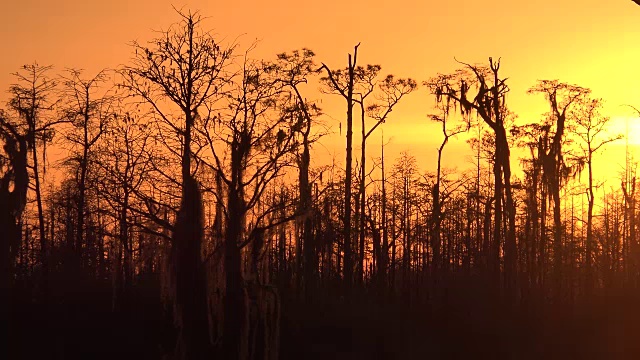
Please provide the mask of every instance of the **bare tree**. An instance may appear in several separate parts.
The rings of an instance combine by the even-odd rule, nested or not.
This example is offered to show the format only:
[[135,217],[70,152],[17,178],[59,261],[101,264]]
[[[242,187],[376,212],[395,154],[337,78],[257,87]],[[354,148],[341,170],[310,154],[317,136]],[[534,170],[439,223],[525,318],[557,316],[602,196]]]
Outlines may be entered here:
[[85,233],[85,201],[87,189],[87,174],[89,167],[90,156],[94,146],[104,132],[108,121],[114,115],[111,106],[113,100],[112,96],[96,93],[103,90],[99,86],[108,80],[105,71],[101,71],[91,79],[84,78],[81,71],[71,69],[61,78],[63,103],[61,103],[61,118],[72,124],[72,129],[66,135],[66,139],[70,142],[72,150],[71,160],[77,162],[79,173],[78,179],[77,226],[74,248],[78,267],[82,265],[83,242]]
[[292,118],[293,129],[301,138],[302,149],[297,155],[299,193],[299,206],[298,211],[302,218],[302,234],[296,244],[296,258],[298,271],[303,271],[305,293],[309,301],[312,297],[312,291],[316,285],[316,281],[318,265],[317,250],[313,232],[314,221],[312,190],[313,181],[310,179],[311,147],[323,134],[312,134],[312,127],[322,113],[316,103],[307,101],[303,96],[300,88],[302,84],[306,84],[316,71],[316,65],[314,61],[315,54],[308,48],[301,51],[296,50],[289,54],[285,53],[279,54],[277,65],[284,83],[290,90],[292,94],[291,105],[284,109]]
[[[255,327],[247,322],[248,309],[246,303],[245,287],[252,305],[262,309],[265,303],[277,303],[277,295],[269,285],[260,283],[257,263],[262,256],[265,232],[295,218],[294,204],[286,201],[277,201],[270,204],[264,201],[265,192],[283,173],[284,168],[293,161],[292,156],[297,147],[295,141],[297,117],[292,117],[288,108],[281,109],[282,102],[292,96],[287,93],[277,64],[252,60],[245,55],[240,75],[234,78],[223,106],[209,109],[207,115],[203,117],[204,125],[200,134],[207,142],[210,160],[203,155],[200,160],[218,174],[226,190],[224,257],[225,281],[223,338],[222,350],[225,358],[243,359],[249,356],[256,356],[256,349],[249,343],[249,333],[255,331]],[[253,254],[252,265],[248,271],[242,271],[242,249],[252,243]],[[270,358],[277,358],[277,336],[271,333],[264,352]],[[270,316],[269,322],[277,328],[277,314],[257,313],[257,317],[263,319]]]
[[353,121],[354,93],[357,80],[356,70],[358,45],[354,46],[354,53],[348,55],[348,67],[344,70],[332,70],[325,64],[320,68],[326,70],[327,76],[321,79],[325,82],[326,91],[330,93],[336,93],[343,97],[347,103],[346,120],[346,145],[345,178],[344,211],[343,229],[344,257],[343,275],[345,288],[346,292],[350,292],[352,287],[353,277],[353,261],[351,231],[352,230],[351,217],[352,177],[352,153],[353,131]]
[[[360,105],[361,117],[361,129],[362,133],[361,142],[360,172],[359,193],[359,212],[360,216],[359,239],[359,255],[357,273],[357,280],[362,284],[364,275],[365,241],[365,228],[366,180],[366,141],[381,124],[385,123],[393,109],[404,96],[414,91],[417,87],[417,82],[412,79],[396,78],[392,75],[386,76],[383,80],[379,82],[375,79],[380,70],[380,66],[370,65],[365,69],[358,68],[361,90],[358,94],[360,98],[355,101]],[[377,86],[380,92],[375,94],[377,102],[367,105],[366,98],[374,92]],[[373,125],[369,128],[366,127],[366,114],[374,120]]]
[[[101,142],[97,143],[99,156],[94,156],[97,167],[96,175],[99,180],[96,189],[104,201],[104,209],[117,225],[117,242],[114,256],[115,260],[114,269],[112,306],[117,309],[122,303],[123,297],[126,302],[131,284],[133,269],[132,259],[134,248],[130,228],[135,225],[142,231],[152,236],[163,238],[165,234],[157,229],[156,226],[168,230],[174,229],[162,215],[162,199],[155,203],[145,189],[150,187],[149,182],[155,182],[153,168],[154,136],[150,131],[152,127],[147,118],[135,112],[127,112],[125,107],[117,108]],[[145,220],[136,223],[132,220],[134,216]]]
[[436,175],[435,183],[432,190],[432,227],[431,242],[433,253],[433,265],[435,276],[438,277],[438,270],[441,264],[441,236],[442,210],[443,202],[441,199],[441,190],[442,156],[444,148],[451,138],[468,130],[471,123],[457,125],[452,129],[447,129],[447,121],[450,111],[450,106],[440,104],[441,111],[441,115],[434,114],[430,115],[431,120],[441,124],[443,139],[438,149],[438,153]]
[[587,290],[590,290],[593,286],[593,256],[595,244],[594,245],[593,222],[593,213],[595,201],[593,171],[593,157],[595,153],[608,143],[621,139],[620,135],[602,138],[606,133],[606,126],[608,125],[610,118],[600,114],[600,110],[602,106],[602,101],[598,99],[585,99],[584,103],[578,108],[574,110],[577,128],[575,134],[580,138],[581,142],[579,145],[583,154],[583,158],[587,165],[588,175],[587,195],[588,201],[587,219],[586,252]]
[[[181,20],[164,31],[155,39],[144,45],[134,42],[135,55],[131,65],[124,67],[121,71],[123,79],[121,86],[154,110],[164,128],[178,138],[182,179],[182,199],[173,230],[170,273],[172,278],[171,297],[174,303],[175,323],[179,330],[176,352],[181,359],[203,356],[211,351],[208,328],[205,271],[201,258],[202,234],[202,206],[199,185],[192,174],[192,132],[203,108],[220,97],[221,88],[229,81],[224,69],[230,61],[233,48],[223,48],[210,32],[202,30],[202,17],[197,13],[185,13],[177,11]],[[167,147],[170,152],[175,144],[167,140]]]
[[[394,164],[392,179],[392,189],[394,200],[392,204],[394,214],[392,224],[398,231],[392,231],[392,240],[394,243],[400,234],[402,237],[402,273],[402,291],[406,295],[410,292],[410,278],[412,274],[412,250],[414,247],[413,221],[416,186],[418,171],[416,158],[407,151],[401,153]],[[395,255],[392,259],[395,263]]]

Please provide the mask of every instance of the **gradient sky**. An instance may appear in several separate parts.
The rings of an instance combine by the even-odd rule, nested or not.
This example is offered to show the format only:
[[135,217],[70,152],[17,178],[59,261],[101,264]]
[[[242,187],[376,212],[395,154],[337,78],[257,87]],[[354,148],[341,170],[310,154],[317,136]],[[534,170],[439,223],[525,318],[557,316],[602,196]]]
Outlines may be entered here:
[[[0,32],[3,54],[0,58],[0,88],[6,89],[12,81],[10,74],[26,63],[52,64],[59,70],[68,67],[82,68],[92,73],[106,67],[113,68],[128,61],[131,55],[130,40],[145,41],[153,36],[152,30],[164,28],[178,19],[171,6],[200,10],[207,18],[206,27],[231,40],[241,35],[239,43],[246,46],[256,39],[261,39],[254,56],[269,58],[279,52],[307,47],[315,51],[319,60],[334,68],[346,66],[346,54],[360,41],[359,64],[376,63],[382,65],[383,72],[422,80],[458,68],[454,58],[470,63],[485,62],[489,56],[502,58],[502,74],[508,77],[511,90],[507,103],[523,122],[536,121],[547,108],[543,96],[526,95],[526,90],[538,79],[557,79],[591,88],[595,95],[606,100],[606,114],[612,117],[616,131],[625,131],[625,123],[633,114],[624,104],[640,105],[640,7],[627,0],[548,0],[528,1],[496,0],[489,2],[470,1],[384,1],[380,0],[358,1],[215,1],[117,0],[105,1],[69,0],[63,1],[22,0],[3,1],[0,7]],[[425,120],[433,101],[424,88],[402,102],[384,128],[386,138],[393,136],[390,151],[392,156],[409,148],[418,156],[424,169],[432,170],[436,144],[440,142],[438,127]],[[446,159],[463,167],[466,145],[459,140],[446,149]],[[344,139],[335,138],[326,140],[323,152],[333,152],[342,159]],[[630,122],[630,144],[640,143],[640,122],[633,117]],[[344,109],[330,106],[328,123],[337,129],[337,121],[343,119]],[[608,167],[625,161],[617,151],[614,162],[607,160]],[[380,143],[378,132],[371,141],[370,149]],[[614,147],[624,148],[624,141]]]

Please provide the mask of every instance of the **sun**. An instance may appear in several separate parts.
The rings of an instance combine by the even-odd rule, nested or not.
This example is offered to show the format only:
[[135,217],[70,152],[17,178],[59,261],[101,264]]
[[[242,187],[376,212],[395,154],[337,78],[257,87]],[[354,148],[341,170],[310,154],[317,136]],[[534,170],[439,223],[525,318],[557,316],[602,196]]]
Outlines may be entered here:
[[636,146],[640,145],[640,117],[631,115],[629,116],[613,116],[607,129],[607,132],[612,136],[623,135],[624,139],[615,145],[623,145]]

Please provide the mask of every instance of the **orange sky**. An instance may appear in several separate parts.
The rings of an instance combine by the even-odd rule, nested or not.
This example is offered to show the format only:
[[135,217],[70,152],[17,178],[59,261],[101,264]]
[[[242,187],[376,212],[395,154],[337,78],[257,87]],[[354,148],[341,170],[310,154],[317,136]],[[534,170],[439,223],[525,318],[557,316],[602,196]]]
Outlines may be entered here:
[[[21,0],[4,2],[0,6],[0,32],[3,54],[0,58],[0,88],[6,89],[12,80],[9,74],[25,63],[53,64],[58,70],[68,67],[84,68],[92,73],[104,67],[116,67],[129,59],[131,52],[127,43],[135,39],[144,40],[153,36],[152,29],[160,29],[178,20],[171,6],[197,9],[210,18],[204,23],[222,37],[233,39],[241,34],[240,43],[246,46],[257,38],[262,40],[254,55],[267,58],[279,52],[308,47],[316,52],[319,60],[335,68],[346,66],[346,55],[358,41],[362,43],[359,54],[360,63],[382,64],[383,72],[425,80],[439,72],[449,72],[457,67],[454,57],[467,62],[485,62],[489,56],[502,57],[504,75],[510,78],[509,106],[526,122],[537,120],[546,109],[543,96],[526,95],[526,90],[538,79],[557,79],[592,88],[595,96],[606,99],[606,114],[613,116],[615,129],[625,130],[625,118],[633,114],[621,104],[640,105],[640,7],[627,0],[550,0],[528,1],[496,0],[489,2],[469,1],[384,1],[380,0],[358,1],[213,1],[119,0],[103,1],[69,0],[59,1]],[[402,102],[384,128],[385,134],[393,137],[389,150],[392,156],[405,149],[412,149],[424,169],[432,170],[435,148],[440,139],[437,126],[428,124],[425,116],[434,102],[422,88]],[[454,142],[446,149],[445,161],[461,157],[467,147],[463,142]],[[343,157],[343,139],[327,139],[323,152],[335,151],[339,159]],[[337,130],[337,120],[343,119],[344,109],[324,108],[334,120],[326,120]],[[640,125],[631,122],[631,143],[640,143]],[[625,159],[617,152],[606,159],[610,170]],[[379,131],[373,138],[369,149],[374,149],[379,142]],[[464,167],[464,160],[456,160],[456,164]],[[621,141],[617,149],[625,147]]]

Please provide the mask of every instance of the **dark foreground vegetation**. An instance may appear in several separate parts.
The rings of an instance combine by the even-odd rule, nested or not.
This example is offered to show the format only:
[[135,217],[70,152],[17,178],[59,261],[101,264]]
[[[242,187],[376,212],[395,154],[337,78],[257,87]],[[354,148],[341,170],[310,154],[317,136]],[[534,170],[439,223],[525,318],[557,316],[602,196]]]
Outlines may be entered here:
[[[466,289],[462,294],[452,295],[444,308],[436,308],[424,302],[409,306],[401,300],[375,303],[370,298],[355,300],[350,304],[327,300],[312,304],[290,301],[283,301],[279,359],[459,359],[471,357],[499,359],[564,359],[569,358],[592,359],[636,359],[640,354],[640,345],[637,340],[640,330],[639,294],[615,293],[594,297],[589,303],[582,302],[553,309],[529,306],[519,311],[507,311],[508,304],[492,304],[470,295]],[[102,292],[85,292],[83,297],[56,304],[30,304],[23,302],[12,307],[8,348],[11,359],[38,359],[43,358],[66,359],[161,359],[174,349],[176,332],[171,319],[166,317],[156,290],[137,288],[133,291],[135,296],[126,310],[111,311],[108,287],[104,286]]]
[[[503,359],[578,358],[628,359],[640,357],[640,251],[635,163],[627,153],[625,170],[604,187],[596,181],[593,156],[621,136],[607,132],[609,118],[602,113],[602,100],[592,98],[589,89],[555,80],[538,81],[529,92],[547,100],[550,111],[532,124],[517,122],[507,103],[508,81],[500,74],[500,60],[490,57],[487,65],[460,64],[460,71],[437,75],[423,82],[382,75],[380,65],[362,65],[356,45],[345,68],[316,62],[314,52],[304,49],[257,61],[237,45],[218,42],[204,27],[198,14],[178,13],[181,20],[146,44],[133,43],[129,65],[90,76],[76,69],[54,74],[52,68],[33,64],[16,71],[6,108],[0,112],[0,251],[3,322],[9,359],[367,359],[480,358]],[[390,163],[383,154],[373,158],[366,142],[388,121],[405,96],[422,96],[430,117],[441,129],[436,171],[420,172],[419,160],[407,153]],[[321,167],[312,150],[327,132],[319,99],[331,96],[341,100],[346,115],[338,130],[346,139],[345,161]],[[441,163],[449,139],[466,135],[476,156],[472,171],[454,172]],[[52,148],[65,150],[61,161],[50,161]],[[525,149],[523,158],[514,160],[513,149]]]

